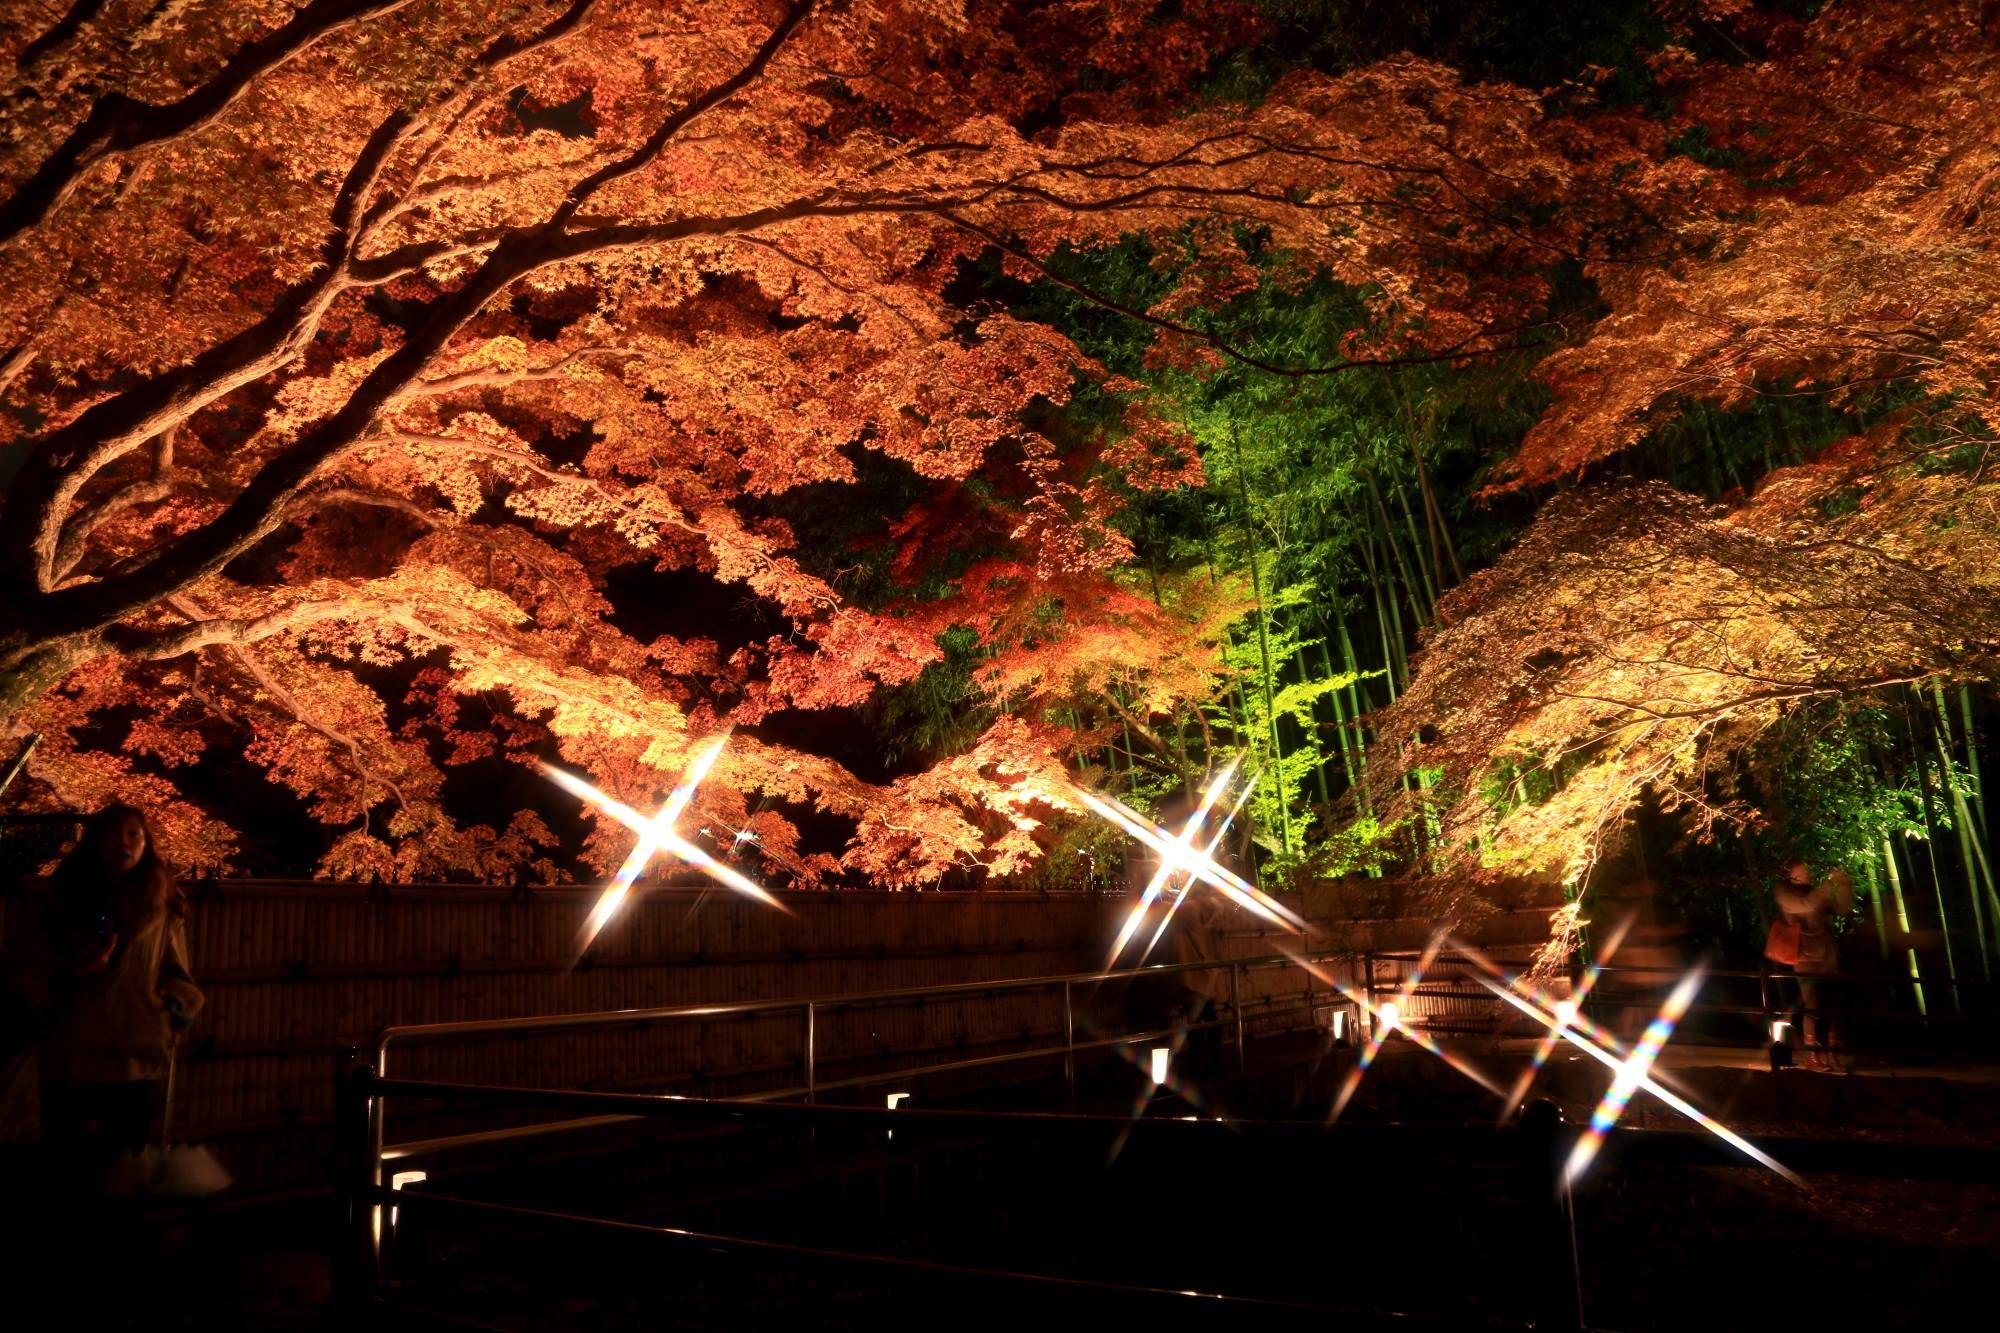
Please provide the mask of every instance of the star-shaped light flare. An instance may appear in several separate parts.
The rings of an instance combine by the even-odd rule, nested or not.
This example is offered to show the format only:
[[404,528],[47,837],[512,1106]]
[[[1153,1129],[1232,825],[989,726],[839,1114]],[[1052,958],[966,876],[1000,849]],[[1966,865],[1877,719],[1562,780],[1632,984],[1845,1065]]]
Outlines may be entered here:
[[[1579,1024],[1590,1032],[1594,1027],[1582,1013],[1582,1006],[1602,974],[1603,969],[1615,955],[1636,918],[1629,915],[1610,932],[1601,948],[1596,949],[1596,960],[1588,966],[1568,997],[1554,1002],[1552,1012],[1557,1021],[1539,1040],[1529,1064],[1523,1068],[1501,1114],[1502,1122],[1508,1120],[1525,1099],[1535,1079],[1545,1067],[1566,1028]],[[1474,958],[1475,965],[1484,965],[1484,958]]]
[[1305,922],[1284,905],[1215,861],[1212,852],[1218,841],[1212,839],[1206,849],[1196,847],[1193,840],[1237,770],[1237,762],[1230,763],[1203,790],[1199,806],[1179,834],[1171,833],[1114,799],[1072,786],[1071,793],[1078,801],[1154,851],[1162,862],[1120,933],[1112,952],[1114,960],[1135,934],[1148,909],[1174,875],[1183,875],[1212,887],[1261,918],[1294,933],[1304,934]]
[[724,886],[780,910],[788,910],[765,889],[681,836],[674,827],[727,742],[726,734],[702,747],[658,812],[651,819],[575,775],[548,764],[542,765],[548,776],[560,786],[639,833],[636,844],[587,917],[580,933],[578,953],[586,952],[596,936],[622,906],[632,886],[655,856],[663,851],[699,869]]
[[1617,1073],[1595,1109],[1587,1130],[1577,1139],[1565,1168],[1565,1178],[1572,1183],[1586,1170],[1641,1083],[1647,1079],[1651,1067],[1689,1007],[1704,978],[1704,969],[1696,967],[1680,980],[1629,1056],[1617,1068]]
[[[1794,1183],[1802,1183],[1798,1175],[1688,1101],[1652,1073],[1652,1057],[1640,1065],[1631,1061],[1639,1052],[1625,1053],[1619,1043],[1580,1014],[1520,977],[1512,977],[1476,951],[1461,943],[1454,947],[1481,968],[1481,983],[1501,1000],[1535,1020],[1568,1043],[1614,1071],[1614,1091],[1618,1075],[1631,1074],[1631,1087],[1623,1094],[1626,1099],[1640,1087],[1752,1159]],[[1658,1040],[1661,1047],[1679,1015],[1675,1014]],[[1610,1109],[1600,1102],[1600,1111],[1622,1112],[1622,1103]]]
[[[1162,856],[1160,864],[1127,918],[1112,948],[1107,965],[1114,964],[1142,923],[1149,909],[1178,874],[1182,878],[1179,888],[1139,960],[1143,964],[1195,882],[1195,876],[1184,871],[1180,856]],[[1239,761],[1231,761],[1207,786],[1196,809],[1173,841],[1178,848],[1191,849],[1197,833],[1236,771]],[[1225,818],[1199,854],[1211,858],[1255,783],[1254,777],[1238,795]]]
[[1414,1045],[1440,1059],[1445,1064],[1495,1096],[1503,1097],[1507,1094],[1490,1076],[1406,1021],[1404,1010],[1414,995],[1424,969],[1436,955],[1436,940],[1400,990],[1396,1000],[1374,1005],[1367,996],[1340,982],[1332,973],[1308,959],[1280,948],[1288,959],[1352,1003],[1359,1013],[1371,1015],[1376,1025],[1376,1033],[1355,1069],[1344,1082],[1327,1120],[1329,1124],[1345,1109],[1364,1073],[1388,1035],[1398,1030]]

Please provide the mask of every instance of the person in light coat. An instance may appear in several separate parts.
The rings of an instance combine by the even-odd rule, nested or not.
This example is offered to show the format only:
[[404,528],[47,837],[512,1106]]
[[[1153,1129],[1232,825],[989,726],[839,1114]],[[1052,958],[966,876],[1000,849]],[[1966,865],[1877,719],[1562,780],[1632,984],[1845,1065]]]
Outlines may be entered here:
[[93,1183],[118,1157],[149,1145],[165,1109],[167,1076],[176,1044],[204,1003],[192,976],[187,942],[185,897],[158,852],[151,824],[137,807],[115,803],[89,818],[81,838],[7,944],[12,1045],[34,1044],[38,1057],[42,1142],[51,1167],[83,1184]]

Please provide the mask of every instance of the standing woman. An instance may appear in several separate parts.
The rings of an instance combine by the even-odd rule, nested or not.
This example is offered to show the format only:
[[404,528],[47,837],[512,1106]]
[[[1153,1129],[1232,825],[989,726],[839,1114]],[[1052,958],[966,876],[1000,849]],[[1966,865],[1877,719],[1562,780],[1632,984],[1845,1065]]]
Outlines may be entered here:
[[186,899],[157,850],[154,832],[141,809],[116,803],[89,817],[79,844],[57,869],[46,921],[49,972],[48,1029],[40,1049],[43,1143],[57,1167],[94,1180],[121,1155],[147,1146],[165,1109],[167,1076],[174,1046],[204,1001],[190,974],[185,928]]

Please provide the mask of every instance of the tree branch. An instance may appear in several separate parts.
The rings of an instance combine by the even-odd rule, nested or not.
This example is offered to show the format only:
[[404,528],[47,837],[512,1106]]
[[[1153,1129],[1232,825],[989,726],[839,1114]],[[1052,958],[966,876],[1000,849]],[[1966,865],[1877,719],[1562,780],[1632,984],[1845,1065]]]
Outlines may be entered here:
[[47,55],[66,44],[93,18],[102,10],[105,0],[76,0],[59,20],[23,48],[16,58],[16,68],[25,72]]
[[1293,378],[1328,376],[1356,369],[1431,364],[1459,361],[1478,356],[1498,355],[1532,348],[1535,344],[1515,344],[1471,349],[1468,345],[1491,332],[1482,329],[1441,352],[1403,356],[1356,358],[1328,366],[1290,366],[1257,357],[1208,332],[1107,297],[1054,271],[1045,263],[1005,241],[998,234],[947,209],[935,209],[937,217],[980,237],[1008,256],[1035,269],[1043,278],[1106,310],[1208,346],[1233,361],[1267,373]]
[[[543,224],[507,234],[465,284],[441,299],[398,349],[379,362],[337,411],[305,431],[291,448],[267,463],[215,519],[168,542],[116,576],[95,583],[49,591],[34,610],[37,628],[53,634],[85,632],[114,622],[215,571],[281,524],[285,509],[325,463],[359,441],[382,412],[404,397],[447,343],[497,295],[531,272],[597,249],[596,233],[567,234],[563,226],[598,189],[650,163],[678,130],[754,81],[817,1],[799,0],[742,67],[671,114],[640,148],[576,185]],[[746,220],[805,215],[805,207],[790,205],[730,219],[696,218],[645,231],[688,236],[727,234]],[[45,485],[59,492],[64,507],[75,491],[58,469]],[[55,464],[55,450],[39,450],[44,470]],[[16,494],[9,492],[6,519],[14,518]],[[48,586],[43,578],[24,586]],[[391,118],[406,127],[408,117]],[[44,545],[52,553],[52,534]]]
[[[312,717],[295,695],[272,675],[244,642],[232,642],[220,645],[259,687],[298,722],[347,751],[351,765],[362,784],[363,810],[369,806],[367,784],[372,781],[379,782],[393,795],[399,807],[408,806],[407,797],[395,780],[372,771],[364,758],[360,740]],[[183,594],[168,598],[168,606],[198,622],[206,615],[193,599]]]
[[642,356],[640,349],[622,346],[603,346],[578,349],[549,364],[512,371],[498,370],[478,370],[461,372],[418,382],[409,391],[409,396],[436,396],[471,388],[503,387],[520,383],[563,378],[562,372],[572,364],[592,356]]
[[74,421],[35,442],[8,489],[0,516],[0,566],[20,589],[49,589],[52,584],[61,526],[79,490],[102,467],[184,421],[209,404],[289,362],[315,337],[322,318],[344,289],[354,235],[366,198],[387,158],[414,122],[406,113],[394,112],[378,126],[346,177],[332,209],[332,225],[319,272],[285,294],[265,317],[173,370],[167,371],[84,411]]
[[258,78],[283,66],[324,38],[346,28],[405,7],[413,0],[314,0],[277,29],[243,47],[208,81],[166,106],[145,104],[115,92],[104,94],[40,167],[0,207],[0,246],[45,220],[71,196],[96,165],[115,154],[128,153],[197,131],[226,113]]
[[173,425],[159,436],[149,475],[117,489],[90,510],[73,516],[63,530],[53,559],[52,582],[59,585],[68,580],[87,551],[90,538],[110,519],[130,509],[166,498],[174,490],[173,465],[174,446],[179,427]]

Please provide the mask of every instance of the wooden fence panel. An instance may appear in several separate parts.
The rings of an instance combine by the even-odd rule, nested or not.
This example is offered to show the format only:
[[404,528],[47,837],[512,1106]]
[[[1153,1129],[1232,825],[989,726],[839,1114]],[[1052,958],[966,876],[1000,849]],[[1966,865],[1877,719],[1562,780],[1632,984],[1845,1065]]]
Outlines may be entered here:
[[[576,932],[596,893],[588,887],[520,891],[459,886],[397,886],[384,892],[353,885],[227,881],[194,885],[190,951],[209,1002],[177,1072],[176,1136],[213,1143],[248,1185],[264,1191],[316,1185],[323,1180],[335,1069],[342,1049],[368,1044],[384,1026],[842,994],[1098,970],[1122,904],[1102,895],[781,893],[784,914],[714,889],[661,889],[645,895],[608,927],[581,964],[573,960]],[[791,1012],[407,1048],[392,1061],[398,1075],[550,1087],[683,1088],[733,1094],[802,1083],[803,1018]],[[820,1016],[816,1041],[821,1081],[1060,1039],[1060,987],[986,997],[834,1009]],[[1402,947],[1426,934],[1425,922],[1328,923],[1332,938],[1363,947]],[[1248,1006],[1296,1004],[1306,985],[1298,969],[1258,969],[1241,978]],[[1267,956],[1285,939],[1247,918],[1232,918],[1222,941],[1226,957]],[[0,933],[18,895],[0,893]]]

